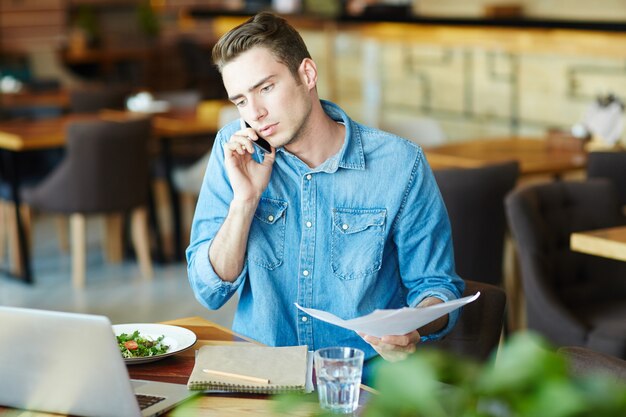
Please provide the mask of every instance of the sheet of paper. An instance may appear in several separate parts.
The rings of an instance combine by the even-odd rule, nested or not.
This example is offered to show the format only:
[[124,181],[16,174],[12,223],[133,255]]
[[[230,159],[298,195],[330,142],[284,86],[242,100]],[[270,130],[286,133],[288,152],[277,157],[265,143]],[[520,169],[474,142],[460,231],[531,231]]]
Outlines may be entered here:
[[332,324],[348,329],[374,336],[381,337],[387,335],[402,335],[411,332],[452,311],[474,301],[481,295],[478,291],[476,294],[458,299],[426,307],[422,307],[416,308],[408,307],[392,310],[377,310],[367,315],[352,319],[345,320],[325,311],[309,308],[305,308],[295,303],[298,308],[313,317]]

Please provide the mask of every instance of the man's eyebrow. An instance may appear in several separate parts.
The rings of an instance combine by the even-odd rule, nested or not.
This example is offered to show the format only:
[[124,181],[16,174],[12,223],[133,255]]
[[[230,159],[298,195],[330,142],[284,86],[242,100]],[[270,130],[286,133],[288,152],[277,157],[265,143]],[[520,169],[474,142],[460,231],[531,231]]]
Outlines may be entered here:
[[[248,92],[251,92],[256,89],[269,80],[274,77],[274,73],[262,79],[258,82],[248,89]],[[238,94],[233,96],[229,96],[228,98],[230,101],[234,101],[243,96],[243,94]]]

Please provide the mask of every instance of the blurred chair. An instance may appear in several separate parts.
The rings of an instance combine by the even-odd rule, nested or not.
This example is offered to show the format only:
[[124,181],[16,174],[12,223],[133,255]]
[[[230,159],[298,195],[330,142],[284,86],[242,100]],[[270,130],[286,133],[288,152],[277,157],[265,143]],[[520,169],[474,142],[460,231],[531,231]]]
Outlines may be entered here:
[[513,189],[519,176],[519,166],[516,161],[500,164],[468,169],[457,168],[434,170],[434,174],[448,212],[452,231],[456,271],[462,278],[502,286],[503,282],[503,259],[506,224],[504,208],[504,199],[507,193]]
[[[152,158],[151,162],[152,184],[158,228],[160,235],[168,237],[174,235],[173,231],[174,227],[172,212],[176,212],[175,203],[179,201],[179,196],[169,187],[168,172],[172,175],[176,170],[186,169],[210,149],[211,141],[204,135],[192,135],[188,137],[163,138],[159,141],[154,141],[152,145],[159,146],[151,150]],[[155,100],[168,101],[171,113],[196,113],[201,103],[202,95],[198,90],[190,89],[188,90],[175,90],[152,93]],[[163,240],[165,252],[170,254],[175,252],[174,238],[167,238]]]
[[118,213],[132,212],[131,229],[133,243],[142,274],[146,278],[152,277],[146,204],[148,199],[149,173],[147,144],[151,134],[151,119],[142,118],[128,121],[85,121],[71,123],[66,130],[68,135],[66,157],[50,175],[36,187],[24,190],[23,196],[24,202],[34,209],[70,215],[72,258],[72,279],[75,287],[83,287],[85,282],[86,255],[85,226],[86,214],[118,214],[111,219],[109,225],[116,228],[119,235],[117,241],[121,243],[121,218]]
[[[192,136],[188,137],[177,137],[176,140],[170,140],[161,146],[168,146],[169,156],[174,167],[181,166],[187,167],[204,154],[209,147],[208,141],[203,137]],[[174,90],[170,91],[158,92],[153,94],[154,100],[165,101],[169,103],[169,111],[181,113],[191,113],[196,111],[201,102],[201,93],[196,90]],[[165,168],[162,160],[157,160],[154,169],[156,177],[164,177]]]
[[477,300],[463,307],[458,321],[452,332],[441,340],[427,343],[428,345],[438,349],[443,349],[455,354],[480,361],[486,361],[498,347],[503,327],[506,298],[505,292],[501,288],[480,282],[465,280],[466,288],[462,296],[470,296],[480,291],[481,295]]
[[611,180],[615,186],[617,191],[619,203],[623,209],[624,214],[626,215],[626,151],[617,151],[613,152],[605,151],[597,151],[588,153],[587,167],[586,170],[588,178],[607,178]]
[[36,78],[45,79],[52,79],[57,80],[62,85],[68,87],[76,87],[86,82],[72,73],[67,69],[61,61],[58,51],[50,44],[36,44],[31,47],[28,52],[29,62],[33,73]]
[[219,72],[212,61],[210,49],[202,46],[197,40],[190,37],[181,37],[177,42],[177,46],[181,56],[185,73],[188,78],[186,87],[192,89],[196,89],[200,91],[203,99],[226,99],[227,95]]
[[626,358],[626,263],[570,251],[570,236],[573,232],[604,228],[623,224],[614,186],[608,179],[591,179],[586,181],[561,181],[531,185],[514,191],[506,197],[506,214],[520,260],[522,282],[525,295],[528,328],[540,332],[556,346],[581,346],[621,358]]
[[104,109],[124,109],[126,98],[129,94],[130,90],[121,86],[86,86],[79,88],[75,88],[69,91],[70,101],[70,112],[75,113],[92,113]]
[[622,359],[586,348],[577,346],[566,346],[558,349],[557,353],[565,358],[568,363],[569,369],[571,374],[577,376],[588,376],[598,374],[604,374],[626,383],[626,361]]
[[[178,167],[174,169],[173,176],[173,183],[181,198],[181,211],[182,217],[181,221],[184,228],[184,236],[189,236],[196,202],[201,188],[205,173],[211,154],[210,150],[190,165],[186,167]],[[220,128],[240,117],[237,108],[233,106],[226,106],[219,109],[218,124]]]
[[[10,168],[0,162],[0,216],[1,220],[0,231],[0,266],[5,258],[5,250],[8,249],[10,263],[12,272],[18,275],[22,274],[18,241],[17,220],[15,216],[15,209],[9,176],[14,174],[6,171]],[[41,182],[62,160],[64,156],[64,149],[47,149],[21,152],[14,156],[19,159],[20,183],[21,187],[31,187]],[[27,208],[22,205],[21,209],[23,214],[27,214]],[[61,246],[63,246],[65,236],[61,235]],[[0,155],[1,160],[3,155]]]
[[[19,275],[23,274],[18,245],[17,223],[9,178],[13,175],[13,167],[5,166],[0,160],[0,217],[3,223],[0,227],[0,265],[4,263],[6,247],[8,249],[10,264],[9,268],[14,274]],[[13,160],[18,166],[20,181],[21,186],[32,186],[44,179],[59,162],[63,159],[64,149],[60,148],[23,151],[16,153]],[[16,118],[30,120],[37,120],[58,117],[62,116],[62,109],[57,107],[35,106],[7,109],[3,109],[4,116],[9,119]],[[64,242],[62,234],[60,240],[62,247]],[[0,159],[5,158],[0,152]],[[26,208],[22,208],[23,213]]]
[[413,116],[394,119],[389,118],[381,121],[381,129],[409,140],[419,145],[424,147],[440,145],[446,142],[447,138],[439,123],[435,119],[427,117],[418,117]]

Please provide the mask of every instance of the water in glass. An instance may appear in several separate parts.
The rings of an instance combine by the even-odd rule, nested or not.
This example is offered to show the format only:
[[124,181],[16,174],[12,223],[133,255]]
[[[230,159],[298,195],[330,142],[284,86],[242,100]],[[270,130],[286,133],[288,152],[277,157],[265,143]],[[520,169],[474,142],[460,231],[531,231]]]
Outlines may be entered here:
[[363,359],[363,352],[357,349],[345,348],[329,348],[332,349],[342,349],[341,351],[329,352],[322,352],[316,356],[316,364],[317,386],[320,404],[323,409],[329,410],[335,413],[352,413],[358,406]]

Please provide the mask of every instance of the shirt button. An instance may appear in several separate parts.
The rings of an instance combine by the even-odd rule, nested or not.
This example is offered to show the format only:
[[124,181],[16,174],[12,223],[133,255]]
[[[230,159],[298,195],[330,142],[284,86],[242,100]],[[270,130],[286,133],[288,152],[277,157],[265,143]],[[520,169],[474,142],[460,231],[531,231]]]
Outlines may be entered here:
[[305,277],[309,275],[309,271],[308,270],[304,270],[303,273],[303,274]]
[[270,221],[270,222],[274,220],[274,216],[273,215],[269,215],[268,217],[268,221]]
[[343,224],[342,227],[343,230],[346,230],[350,227],[346,224]]
[[311,174],[307,174],[306,177],[307,180],[311,180],[312,179],[312,175]]
[[312,222],[308,221],[307,220],[306,225],[308,228],[312,227]]
[[307,317],[303,317],[301,318],[302,322],[307,322],[308,320],[308,318]]

